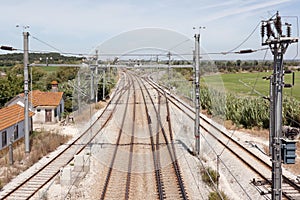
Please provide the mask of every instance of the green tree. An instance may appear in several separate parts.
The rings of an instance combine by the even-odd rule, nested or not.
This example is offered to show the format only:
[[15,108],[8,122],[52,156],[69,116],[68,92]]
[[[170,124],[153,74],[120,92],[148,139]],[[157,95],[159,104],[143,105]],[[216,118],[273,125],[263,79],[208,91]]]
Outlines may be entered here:
[[10,71],[7,75],[6,77],[1,77],[0,80],[0,107],[3,107],[5,103],[6,103],[15,96],[23,92],[23,77],[21,76],[19,76]]

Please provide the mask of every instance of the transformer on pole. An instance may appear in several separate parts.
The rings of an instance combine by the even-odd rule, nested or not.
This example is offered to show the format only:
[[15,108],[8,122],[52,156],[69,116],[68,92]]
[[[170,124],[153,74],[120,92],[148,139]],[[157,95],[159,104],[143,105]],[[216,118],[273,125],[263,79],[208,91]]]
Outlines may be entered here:
[[[271,51],[274,56],[274,61],[273,74],[271,75],[270,104],[270,109],[272,112],[270,116],[270,138],[271,144],[272,153],[271,151],[272,159],[272,200],[282,200],[282,138],[283,137],[282,130],[282,101],[283,89],[285,85],[284,82],[283,56],[288,48],[289,44],[293,43],[298,42],[298,38],[291,38],[291,24],[286,23],[284,24],[287,28],[286,35],[283,35],[282,27],[281,18],[278,11],[275,16],[267,20],[262,21],[261,33],[262,41],[262,45],[267,45],[270,47]],[[277,34],[273,31],[275,26]],[[265,34],[265,30],[267,37],[264,41]]]

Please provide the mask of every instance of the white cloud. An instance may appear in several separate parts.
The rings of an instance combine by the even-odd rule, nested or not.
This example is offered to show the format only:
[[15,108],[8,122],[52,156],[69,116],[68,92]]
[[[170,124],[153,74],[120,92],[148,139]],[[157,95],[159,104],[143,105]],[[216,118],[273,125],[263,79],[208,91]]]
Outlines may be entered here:
[[209,22],[212,21],[227,17],[236,15],[241,14],[249,13],[250,12],[254,12],[260,9],[270,8],[271,7],[276,5],[285,3],[290,1],[292,0],[275,0],[273,1],[269,1],[263,2],[265,1],[251,2],[246,2],[246,4],[241,2],[241,6],[235,6],[235,8],[232,4],[232,8],[227,9],[222,12],[216,13],[207,18],[205,21]]

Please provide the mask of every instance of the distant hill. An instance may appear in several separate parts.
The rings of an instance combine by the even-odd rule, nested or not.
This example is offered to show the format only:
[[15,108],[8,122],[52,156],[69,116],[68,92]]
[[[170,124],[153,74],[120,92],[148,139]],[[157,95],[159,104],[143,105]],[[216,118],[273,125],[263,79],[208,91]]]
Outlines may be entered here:
[[[84,57],[66,56],[62,55],[58,53],[29,53],[29,62],[31,63],[35,62],[36,63],[46,63],[47,57],[49,63],[60,64],[64,63],[65,64],[69,64],[80,63]],[[17,64],[23,63],[23,53],[14,53],[12,54],[0,54],[0,67],[4,66],[7,67],[13,66]]]

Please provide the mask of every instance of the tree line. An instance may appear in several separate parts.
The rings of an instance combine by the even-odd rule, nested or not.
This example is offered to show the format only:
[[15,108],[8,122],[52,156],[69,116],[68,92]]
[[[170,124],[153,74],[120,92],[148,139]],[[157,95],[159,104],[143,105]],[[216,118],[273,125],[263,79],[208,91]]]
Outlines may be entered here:
[[[49,63],[58,64],[69,64],[80,63],[84,57],[69,56],[65,56],[58,53],[52,52],[54,53],[29,53],[29,59],[30,63],[46,63],[48,58]],[[10,67],[23,63],[23,53],[13,53],[11,54],[1,54],[0,57],[0,67]]]

